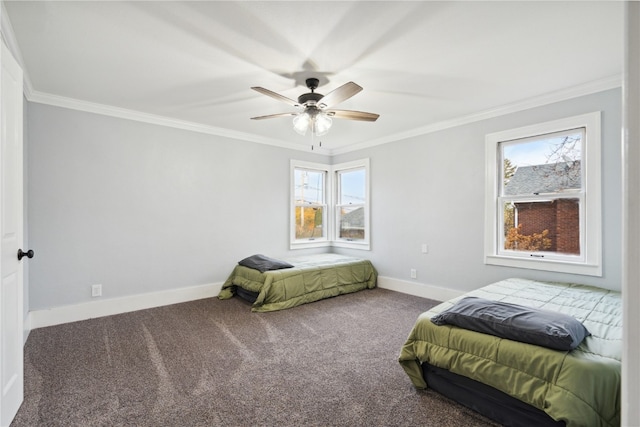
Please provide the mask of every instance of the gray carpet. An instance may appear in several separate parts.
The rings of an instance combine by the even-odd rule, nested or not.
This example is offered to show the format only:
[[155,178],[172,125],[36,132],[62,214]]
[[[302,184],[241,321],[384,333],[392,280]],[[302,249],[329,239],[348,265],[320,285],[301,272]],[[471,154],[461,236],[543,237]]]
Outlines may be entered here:
[[30,335],[25,348],[25,400],[12,426],[397,426],[494,426],[488,420],[434,392],[415,390],[397,362],[399,352],[417,316],[437,302],[382,289],[373,289],[334,298],[278,312],[252,313],[248,304],[237,297],[226,301],[208,299],[34,330]]

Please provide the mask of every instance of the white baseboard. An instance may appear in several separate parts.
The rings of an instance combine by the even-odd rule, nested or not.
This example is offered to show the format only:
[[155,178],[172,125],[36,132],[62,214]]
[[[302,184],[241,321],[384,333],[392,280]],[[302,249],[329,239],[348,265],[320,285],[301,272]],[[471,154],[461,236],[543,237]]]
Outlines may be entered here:
[[425,298],[441,301],[447,300],[461,296],[464,292],[416,282],[412,282],[381,276],[379,276],[377,282],[378,287]]
[[27,313],[23,322],[23,345],[26,344],[29,335],[32,328],[31,325],[31,313]]
[[[72,305],[32,311],[27,316],[25,328],[25,342],[30,330],[49,326],[101,317],[173,304],[217,296],[222,288],[222,283],[216,283],[129,296],[117,298],[98,300]],[[461,296],[463,292],[420,283],[405,281],[388,277],[378,276],[377,287],[435,300],[442,301]]]
[[116,298],[92,301],[84,303],[41,310],[31,311],[29,317],[30,329],[34,329],[66,323],[151,308],[217,296],[222,288],[222,283],[216,283],[169,290]]

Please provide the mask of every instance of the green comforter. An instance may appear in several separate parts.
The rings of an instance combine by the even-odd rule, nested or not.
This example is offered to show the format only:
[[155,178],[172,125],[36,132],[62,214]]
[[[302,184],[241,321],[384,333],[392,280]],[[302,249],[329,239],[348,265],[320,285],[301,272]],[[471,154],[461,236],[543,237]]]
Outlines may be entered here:
[[361,259],[333,254],[320,254],[311,256],[286,259],[295,267],[279,270],[261,272],[257,270],[237,265],[222,287],[219,298],[224,299],[231,298],[235,292],[235,287],[239,286],[246,290],[259,294],[252,307],[252,311],[263,312],[280,310],[338,295],[376,287],[377,273],[370,261]]
[[568,426],[620,426],[620,393],[622,338],[622,310],[620,293],[593,287],[562,283],[539,282],[522,279],[507,279],[466,294],[483,298],[562,312],[571,315],[582,322],[591,333],[575,350],[569,352],[553,350],[534,345],[515,342],[447,325],[437,326],[430,321],[431,317],[452,306],[462,296],[443,303],[420,315],[400,353],[399,361],[415,386],[422,389],[428,386],[422,376],[421,363],[425,362],[489,385],[546,412],[552,419],[565,421]]

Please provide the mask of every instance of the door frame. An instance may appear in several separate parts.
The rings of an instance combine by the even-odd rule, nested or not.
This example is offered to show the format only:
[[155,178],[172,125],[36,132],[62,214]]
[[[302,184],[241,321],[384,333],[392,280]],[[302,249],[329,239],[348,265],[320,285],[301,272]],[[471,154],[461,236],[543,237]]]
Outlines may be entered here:
[[3,40],[0,52],[1,77],[0,92],[0,114],[2,118],[0,128],[0,175],[2,183],[0,187],[0,284],[0,309],[0,357],[2,361],[0,368],[0,426],[10,425],[22,403],[24,395],[24,282],[25,271],[24,263],[18,260],[18,249],[22,249],[24,244],[24,196],[23,93],[24,87],[22,70]]

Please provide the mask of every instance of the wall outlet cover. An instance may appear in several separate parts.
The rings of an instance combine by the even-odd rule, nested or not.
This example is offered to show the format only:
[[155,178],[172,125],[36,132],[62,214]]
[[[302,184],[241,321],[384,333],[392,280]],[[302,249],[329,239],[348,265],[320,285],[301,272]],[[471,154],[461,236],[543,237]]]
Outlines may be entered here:
[[91,286],[91,293],[92,297],[97,297],[102,296],[102,285],[100,284],[95,284]]

